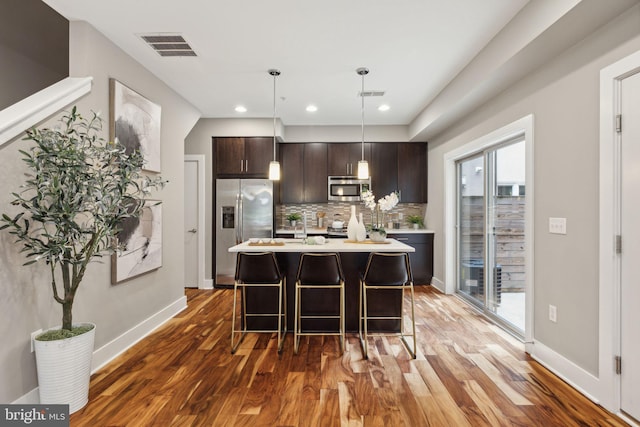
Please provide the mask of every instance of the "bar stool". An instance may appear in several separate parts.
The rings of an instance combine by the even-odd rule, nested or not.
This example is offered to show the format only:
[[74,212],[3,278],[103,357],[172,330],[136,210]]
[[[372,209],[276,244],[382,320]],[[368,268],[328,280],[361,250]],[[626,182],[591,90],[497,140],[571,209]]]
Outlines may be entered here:
[[[294,347],[294,353],[298,354],[300,335],[338,335],[340,339],[340,350],[344,353],[345,315],[345,294],[344,277],[338,253],[302,253],[296,278],[295,295]],[[302,296],[303,289],[316,290],[337,289],[339,294],[339,305],[337,313],[326,314],[322,307],[304,315]],[[308,330],[303,332],[302,323],[306,319],[337,319],[339,332],[321,331],[312,331]],[[322,299],[315,299],[316,305],[322,305]]]
[[[281,274],[273,252],[239,252],[237,256],[234,286],[233,311],[231,338],[231,354],[235,353],[247,332],[266,333],[277,332],[278,340],[278,352],[281,352],[286,333],[286,278]],[[247,311],[247,288],[254,288],[258,292],[258,288],[277,290],[277,300],[278,308],[277,312],[266,312],[258,310]],[[270,318],[277,318],[277,328],[248,329],[248,318]],[[241,329],[236,329],[236,317],[238,288],[242,293],[242,301],[241,316],[242,324]],[[264,303],[264,298],[270,296],[261,294],[250,299]],[[241,334],[239,340],[235,342],[237,334]],[[264,326],[264,320],[262,324],[257,326]]]
[[[416,342],[414,296],[413,282],[408,253],[370,253],[365,272],[360,276],[359,325],[359,336],[364,358],[368,358],[368,335],[375,335],[399,336],[407,350],[414,359],[416,358]],[[369,290],[384,290],[388,292],[394,291],[401,293],[401,306],[399,315],[369,315],[369,309],[367,295]],[[368,330],[370,320],[399,320],[400,325],[399,332],[393,332],[389,333],[381,332],[370,334]],[[405,306],[404,299],[405,289],[410,289],[411,321],[412,330],[410,334],[405,333],[405,325],[404,318]],[[413,337],[413,346],[410,346],[405,337]]]

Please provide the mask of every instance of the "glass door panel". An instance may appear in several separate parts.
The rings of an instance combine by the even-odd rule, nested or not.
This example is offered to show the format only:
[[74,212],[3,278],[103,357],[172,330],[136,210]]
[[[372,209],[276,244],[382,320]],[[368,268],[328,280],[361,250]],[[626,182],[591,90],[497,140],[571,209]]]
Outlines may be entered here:
[[482,152],[457,162],[457,234],[458,261],[457,290],[459,294],[517,335],[524,336],[525,322],[525,192],[525,140],[518,140],[488,148]]
[[485,256],[485,241],[484,237],[485,215],[485,209],[484,156],[480,155],[458,162],[458,276],[457,288],[460,293],[470,299],[472,303],[480,306],[484,305],[483,277],[484,273],[483,265]]
[[486,308],[501,320],[508,323],[519,334],[524,334],[525,322],[525,236],[524,232],[525,218],[525,142],[524,140],[497,148],[487,153],[487,186],[488,218],[487,224],[488,260],[487,283]]

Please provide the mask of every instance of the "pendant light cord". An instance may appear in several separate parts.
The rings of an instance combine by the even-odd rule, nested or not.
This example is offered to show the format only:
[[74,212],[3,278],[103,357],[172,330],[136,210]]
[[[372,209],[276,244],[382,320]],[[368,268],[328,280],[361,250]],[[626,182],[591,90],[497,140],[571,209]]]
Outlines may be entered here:
[[364,161],[364,76],[368,74],[369,70],[365,67],[361,67],[355,70],[361,77],[361,90],[360,94],[361,98],[361,160]]
[[276,162],[276,77],[280,75],[280,71],[276,69],[268,69],[269,74],[273,76],[273,161]]
[[361,147],[361,159],[364,160],[364,77],[365,73],[363,71],[361,74],[361,81],[362,81],[360,97],[361,95],[361,142],[362,140]]

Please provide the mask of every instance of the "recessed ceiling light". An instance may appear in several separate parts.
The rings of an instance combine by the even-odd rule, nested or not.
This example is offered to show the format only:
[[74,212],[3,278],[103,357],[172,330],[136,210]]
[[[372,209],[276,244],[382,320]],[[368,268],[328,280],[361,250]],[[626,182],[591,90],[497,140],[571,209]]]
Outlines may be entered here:
[[379,112],[380,111],[388,111],[390,109],[389,105],[383,104],[378,107]]
[[247,111],[246,107],[245,107],[241,105],[235,107],[235,111],[239,113],[245,113]]
[[309,112],[315,112],[317,111],[317,107],[314,105],[309,105],[306,107],[306,111]]

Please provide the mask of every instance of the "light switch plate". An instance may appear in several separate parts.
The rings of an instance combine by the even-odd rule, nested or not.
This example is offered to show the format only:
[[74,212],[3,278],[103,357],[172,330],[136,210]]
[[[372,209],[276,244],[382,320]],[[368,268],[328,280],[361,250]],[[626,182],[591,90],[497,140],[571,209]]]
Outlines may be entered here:
[[550,217],[549,220],[549,232],[553,234],[560,234],[565,235],[567,234],[566,227],[566,218],[556,218]]

